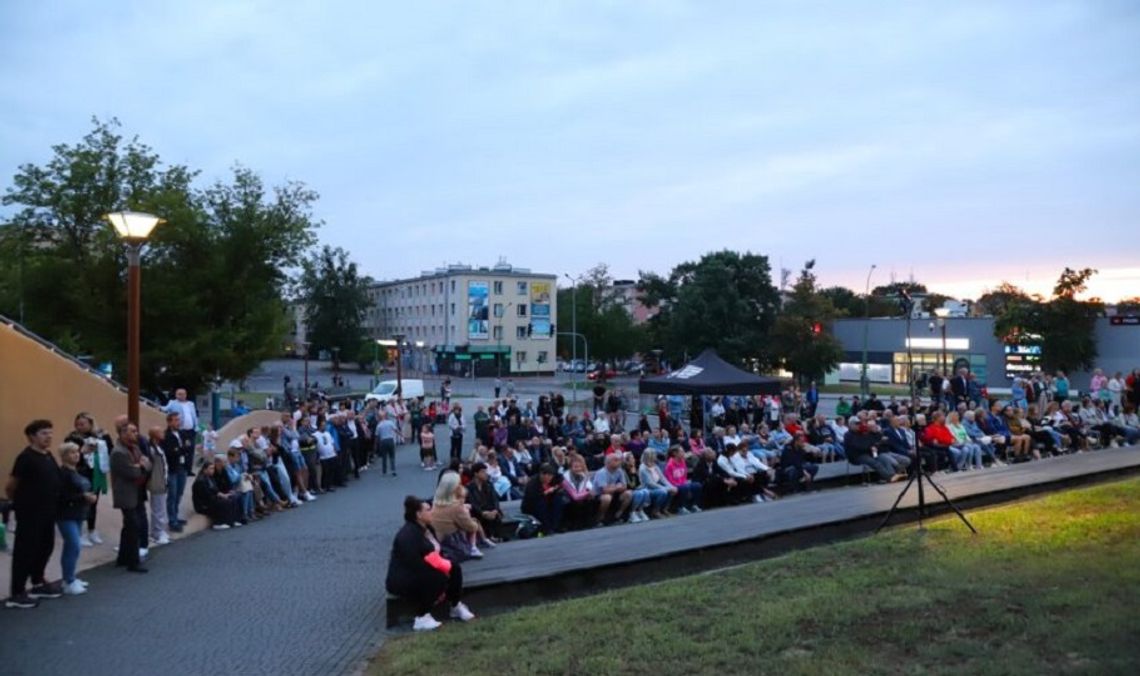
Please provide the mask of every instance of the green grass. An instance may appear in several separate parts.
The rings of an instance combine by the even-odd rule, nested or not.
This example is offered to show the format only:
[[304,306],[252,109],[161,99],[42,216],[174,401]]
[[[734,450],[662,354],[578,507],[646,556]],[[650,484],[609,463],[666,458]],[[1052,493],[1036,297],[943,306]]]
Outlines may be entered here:
[[[524,609],[462,624],[452,622],[430,635],[410,635],[390,640],[370,667],[369,674],[427,673],[504,674],[893,674],[966,673],[973,674],[1140,673],[1140,481],[1135,478],[969,514],[981,534],[973,537],[956,518],[936,520],[922,536],[912,525],[878,536],[811,549],[731,569]],[[509,546],[491,556],[509,556]]]

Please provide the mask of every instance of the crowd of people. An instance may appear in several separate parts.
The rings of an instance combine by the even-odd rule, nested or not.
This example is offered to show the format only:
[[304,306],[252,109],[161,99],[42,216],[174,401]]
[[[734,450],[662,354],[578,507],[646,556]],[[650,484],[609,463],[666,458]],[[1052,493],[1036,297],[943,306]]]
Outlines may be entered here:
[[[444,558],[459,564],[504,539],[676,517],[722,506],[769,501],[794,492],[812,490],[821,465],[838,460],[862,466],[880,482],[898,481],[922,466],[931,471],[966,471],[1140,441],[1137,407],[1138,375],[1106,377],[1098,371],[1086,392],[1073,398],[1064,375],[1028,378],[1003,399],[973,397],[967,373],[958,373],[918,402],[894,398],[840,399],[834,417],[819,412],[816,388],[773,396],[699,398],[693,401],[687,430],[674,400],[659,400],[655,427],[647,415],[630,415],[624,393],[599,386],[583,407],[572,410],[560,393],[553,392],[522,403],[512,396],[477,406],[469,419],[444,387],[439,400],[328,402],[319,398],[298,403],[273,425],[250,428],[218,449],[215,438],[198,433],[197,411],[181,389],[166,408],[166,427],[142,431],[121,415],[106,432],[86,413],[78,414],[58,448],[51,422],[37,419],[27,426],[28,447],[17,458],[6,490],[17,519],[9,608],[32,608],[40,599],[84,593],[88,585],[76,575],[81,549],[105,544],[96,524],[96,505],[108,491],[122,519],[116,565],[144,574],[149,547],[165,545],[186,523],[181,496],[189,488],[193,510],[208,517],[213,530],[238,528],[343,488],[371,467],[396,477],[398,446],[419,446],[419,469],[440,472],[437,490],[424,509],[408,504],[409,523],[428,524]],[[63,541],[62,581],[48,582],[44,575],[57,528]],[[518,500],[519,518],[504,506]],[[415,461],[401,458],[401,469],[411,468]]]

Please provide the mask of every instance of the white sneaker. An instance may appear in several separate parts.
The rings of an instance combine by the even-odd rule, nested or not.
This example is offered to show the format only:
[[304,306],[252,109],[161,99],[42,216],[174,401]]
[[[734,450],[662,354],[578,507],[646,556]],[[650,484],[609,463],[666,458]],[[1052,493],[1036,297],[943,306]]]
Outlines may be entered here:
[[90,584],[86,581],[78,578],[76,578],[75,582],[76,582],[86,589],[89,585]]
[[92,547],[96,545],[90,538],[90,537],[85,535],[80,538],[80,543],[81,547]]
[[681,515],[687,515],[691,513],[686,507],[682,506],[678,508],[677,513]]
[[70,583],[66,583],[62,587],[63,594],[68,595],[79,595],[87,592],[87,588],[79,583],[78,580],[74,580]]
[[317,496],[316,496],[310,492],[307,492],[304,497],[305,501],[313,501],[317,500]]
[[161,546],[170,544],[171,541],[168,534],[164,533],[154,541],[154,546]]
[[699,507],[695,505],[693,505],[690,509],[692,513],[698,513],[702,511],[703,510]]
[[756,503],[760,503],[764,502],[764,498],[760,495],[755,495],[754,498],[753,502]]
[[96,545],[103,544],[104,541],[100,534],[96,531],[90,531],[88,535],[90,541]]
[[139,557],[140,561],[145,560],[149,554],[149,550],[146,548],[139,548]]
[[631,512],[629,519],[630,523],[641,523],[644,519],[641,514],[639,510]]
[[471,546],[469,554],[473,559],[481,559],[485,555],[481,551],[477,546]]
[[460,602],[455,606],[451,608],[450,615],[451,618],[458,619],[464,622],[467,622],[475,619],[475,615],[464,603]]
[[212,530],[225,530],[230,528],[229,524],[219,523],[211,526]]
[[415,618],[413,626],[413,631],[432,631],[443,625],[438,621],[429,613]]

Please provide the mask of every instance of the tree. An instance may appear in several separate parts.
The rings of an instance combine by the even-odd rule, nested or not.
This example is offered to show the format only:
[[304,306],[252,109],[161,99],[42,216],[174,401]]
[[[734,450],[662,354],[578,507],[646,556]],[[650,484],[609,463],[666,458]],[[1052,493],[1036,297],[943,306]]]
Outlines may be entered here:
[[368,293],[370,280],[359,275],[356,263],[349,261],[347,252],[340,248],[332,248],[327,245],[303,262],[298,299],[303,303],[307,334],[312,349],[332,351],[337,367],[341,358],[352,359],[361,353],[360,345],[364,341],[363,320],[372,303]]
[[1053,297],[1047,301],[1038,296],[1029,296],[1016,287],[1004,283],[999,289],[1002,295],[978,300],[1000,309],[1000,314],[995,315],[995,336],[1007,343],[1032,343],[1041,345],[1041,362],[1043,369],[1072,371],[1090,368],[1098,355],[1095,334],[1095,321],[1103,312],[1103,305],[1099,300],[1082,301],[1075,298],[1086,289],[1087,280],[1097,271],[1087,268],[1078,271],[1066,267],[1054,288]]
[[1012,304],[1029,302],[1029,296],[1017,286],[1003,281],[995,289],[987,291],[975,301],[979,314],[997,317],[1003,315]]
[[1128,315],[1133,316],[1140,315],[1140,296],[1122,300],[1115,305],[1117,315]]
[[[577,331],[587,339],[590,359],[613,360],[629,357],[641,348],[643,331],[633,321],[629,313],[621,302],[620,294],[616,292],[606,264],[599,264],[582,274],[576,288],[558,290],[556,328],[561,332],[571,332],[576,321]],[[579,357],[584,356],[582,341],[570,336],[558,336],[557,350],[560,355],[570,355],[575,352],[572,340],[577,340]]]
[[823,376],[837,367],[843,355],[842,346],[829,330],[837,312],[829,297],[816,289],[816,277],[813,271],[815,260],[810,260],[804,265],[776,322],[772,334],[773,344],[785,368],[793,372],[801,384],[822,380]]
[[837,317],[861,318],[866,314],[871,317],[887,317],[899,315],[898,302],[883,297],[872,295],[868,297],[841,286],[834,286],[820,290],[819,293],[830,300],[835,309]]
[[889,284],[875,287],[871,292],[873,296],[888,297],[895,297],[905,291],[912,295],[917,294],[926,294],[928,291],[926,286],[920,283],[910,281],[905,282],[892,282]]
[[125,253],[103,214],[130,208],[159,214],[167,221],[156,229],[143,252],[141,379],[146,392],[182,385],[195,392],[216,377],[242,379],[265,358],[280,353],[288,321],[282,298],[290,277],[285,273],[314,241],[311,207],[318,196],[301,184],[292,182],[268,191],[254,172],[238,167],[229,179],[200,190],[193,185],[198,173],[180,165],[164,165],[156,153],[136,138],[125,140],[120,134],[118,121],[93,121],[94,128],[77,145],[57,144],[47,165],[21,165],[4,195],[3,204],[19,207],[5,230],[16,229],[15,246],[0,246],[0,270],[19,270],[19,284],[0,283],[0,312],[11,314],[23,307],[25,325],[64,348],[124,367],[126,342]]
[[723,359],[752,368],[766,369],[775,364],[775,358],[768,346],[768,338],[779,308],[779,295],[771,280],[771,269],[767,256],[725,250],[704,255],[698,262],[685,262],[675,267],[667,278],[651,273],[641,272],[638,288],[644,294],[643,304],[660,310],[649,322],[649,341],[676,361],[686,354],[695,355],[706,348],[715,348]]

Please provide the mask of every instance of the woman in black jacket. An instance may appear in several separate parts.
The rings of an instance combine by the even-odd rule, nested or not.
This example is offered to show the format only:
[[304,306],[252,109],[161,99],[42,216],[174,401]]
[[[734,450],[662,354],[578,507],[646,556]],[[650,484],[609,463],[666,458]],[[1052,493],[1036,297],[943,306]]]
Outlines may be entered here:
[[393,540],[385,588],[391,594],[412,600],[415,604],[417,614],[413,626],[414,631],[431,631],[442,625],[431,616],[431,609],[445,596],[450,606],[450,617],[466,622],[474,619],[474,615],[461,600],[462,592],[462,571],[459,564],[443,558],[440,554],[440,544],[431,526],[431,505],[414,496],[406,496],[404,503],[406,522]]
[[230,493],[225,492],[217,476],[217,468],[215,463],[206,463],[196,478],[192,488],[192,503],[196,512],[206,515],[211,519],[213,530],[225,530],[231,526],[240,527],[243,523],[240,517],[240,508],[234,495]]

